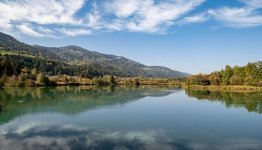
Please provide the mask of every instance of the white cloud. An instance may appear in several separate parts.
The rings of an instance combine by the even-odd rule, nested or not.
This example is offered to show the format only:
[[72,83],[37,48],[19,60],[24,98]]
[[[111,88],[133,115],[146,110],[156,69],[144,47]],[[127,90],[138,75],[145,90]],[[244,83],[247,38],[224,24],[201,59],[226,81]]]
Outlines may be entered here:
[[204,0],[181,0],[173,1],[175,0],[165,1],[158,3],[152,0],[146,0],[142,1],[138,0],[124,0],[122,1],[115,1],[107,5],[107,10],[112,14],[116,15],[118,22],[123,22],[124,24],[122,26],[131,31],[150,32],[160,32],[170,26],[181,17],[195,8],[204,2]]
[[46,0],[42,1],[36,0],[4,0],[0,2],[0,31],[10,34],[15,33],[22,33],[30,36],[39,37],[53,37],[53,38],[69,36],[87,35],[103,31],[127,31],[131,32],[164,33],[172,26],[204,22],[213,18],[214,19],[220,22],[225,26],[234,27],[247,27],[262,26],[262,17],[261,13],[262,5],[262,0],[238,0],[244,5],[237,7],[225,7],[215,8],[198,11],[192,12],[207,0],[165,0],[161,1],[153,0],[113,0],[101,1],[79,0]]
[[43,35],[32,29],[33,28],[28,25],[24,24],[21,25],[17,25],[16,27],[23,33],[31,36],[39,37],[43,36]]
[[260,0],[238,0],[243,3],[244,3],[250,7],[257,8],[261,8],[262,6],[262,1]]
[[206,13],[203,13],[199,14],[191,16],[186,17],[181,20],[180,20],[179,24],[184,24],[195,23],[199,23],[207,21],[209,17],[208,16]]
[[38,28],[38,32],[39,31],[42,33],[48,34],[49,32],[49,34],[53,33],[53,31],[47,28],[41,27],[43,26],[39,26]]
[[61,28],[62,29],[57,29],[57,31],[59,31],[65,35],[68,36],[72,36],[87,35],[92,34],[92,31],[84,28],[71,29]]
[[[82,0],[63,0],[59,1],[55,0],[47,0],[43,1],[35,0],[6,0],[1,2],[0,3],[0,30],[4,32],[13,32],[17,31],[24,34],[37,37],[54,37],[58,35],[67,36],[73,36],[90,34],[99,31],[119,31],[126,30],[140,32],[152,32],[157,33],[165,30],[181,17],[192,10],[197,6],[204,2],[204,0],[167,0],[159,2],[152,0],[111,0],[103,2],[98,5],[94,1]],[[84,10],[84,16],[77,16],[77,13],[83,8]],[[88,5],[88,9],[83,7]]]
[[212,10],[210,10],[207,12],[217,20],[222,22],[223,23],[227,26],[234,27],[250,27],[261,26],[262,24],[262,17],[261,13],[257,13],[258,10],[262,8],[262,1],[260,0],[240,0],[240,2],[242,2],[247,5],[243,6],[245,7],[226,7],[218,9]]
[[[46,33],[50,34],[52,31],[51,29],[45,28],[42,26],[53,25],[82,25],[82,19],[76,19],[74,16],[77,11],[83,7],[85,0],[73,0],[75,1],[67,0],[63,0],[59,1],[55,0],[46,0],[42,1],[36,0],[14,0],[12,1],[4,1],[0,2],[0,30],[4,32],[12,32],[12,30],[18,30],[23,33],[32,36],[41,37],[47,34]],[[34,29],[32,28],[38,28],[38,32]]]
[[73,15],[83,6],[84,2],[84,0],[73,0],[75,1],[67,0],[63,0],[59,1],[55,0],[47,0],[43,1],[35,0],[16,0],[14,1],[8,1],[0,2],[0,13],[1,19],[7,20],[11,22],[28,22],[40,24],[44,25],[47,24],[78,24],[82,21],[81,20],[77,20],[73,18]]
[[10,25],[10,23],[3,20],[0,20],[0,31],[2,31],[6,33],[10,33],[10,31],[11,31],[13,27],[11,23]]
[[107,11],[111,12],[109,13],[113,13],[118,17],[127,17],[131,15],[135,12],[139,10],[143,5],[147,5],[148,1],[149,0],[140,1],[142,0],[124,0],[120,1],[111,1],[107,3],[106,2],[106,7]]

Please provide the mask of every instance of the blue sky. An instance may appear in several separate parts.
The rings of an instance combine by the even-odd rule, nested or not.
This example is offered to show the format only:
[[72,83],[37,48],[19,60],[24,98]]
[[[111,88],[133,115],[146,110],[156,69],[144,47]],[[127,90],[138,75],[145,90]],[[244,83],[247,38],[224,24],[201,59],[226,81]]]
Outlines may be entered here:
[[118,55],[123,56],[147,65],[162,65],[173,69],[191,73],[197,73],[201,72],[208,73],[223,68],[226,64],[235,65],[244,65],[249,62],[254,62],[262,59],[262,0],[73,0],[63,0],[59,1],[55,0],[47,0],[43,1],[35,0],[0,0],[0,31],[14,36],[25,43],[47,46],[58,46],[75,45],[103,53]]

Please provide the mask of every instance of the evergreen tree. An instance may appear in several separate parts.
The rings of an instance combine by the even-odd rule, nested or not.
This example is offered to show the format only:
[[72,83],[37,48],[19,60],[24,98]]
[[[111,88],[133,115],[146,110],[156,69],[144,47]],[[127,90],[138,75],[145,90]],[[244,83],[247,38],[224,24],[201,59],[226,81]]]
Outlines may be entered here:
[[232,68],[228,65],[225,67],[225,70],[223,70],[222,75],[222,84],[225,85],[229,85],[230,83],[230,79],[233,74]]

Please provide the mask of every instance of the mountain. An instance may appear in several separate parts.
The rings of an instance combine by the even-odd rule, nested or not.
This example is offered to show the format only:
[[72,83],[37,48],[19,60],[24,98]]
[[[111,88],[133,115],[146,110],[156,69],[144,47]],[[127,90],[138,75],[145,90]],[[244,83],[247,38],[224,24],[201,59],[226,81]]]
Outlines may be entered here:
[[[87,50],[83,48],[75,46],[57,47],[47,47],[35,45],[29,45],[18,41],[13,37],[0,32],[0,50],[6,53],[15,55],[20,58],[15,59],[21,59],[25,60],[25,58],[30,59],[28,63],[34,65],[36,60],[39,64],[39,66],[33,66],[40,70],[45,71],[52,75],[55,74],[81,75],[88,76],[96,76],[110,74],[118,76],[132,77],[136,76],[147,77],[185,77],[189,74],[184,73],[164,67],[158,66],[147,66],[123,57],[119,56],[104,54],[98,52],[92,51]],[[47,64],[53,64],[47,67],[40,67],[41,63]],[[52,65],[56,69],[52,72]],[[20,61],[21,64],[26,62]],[[20,66],[26,66],[25,64]]]

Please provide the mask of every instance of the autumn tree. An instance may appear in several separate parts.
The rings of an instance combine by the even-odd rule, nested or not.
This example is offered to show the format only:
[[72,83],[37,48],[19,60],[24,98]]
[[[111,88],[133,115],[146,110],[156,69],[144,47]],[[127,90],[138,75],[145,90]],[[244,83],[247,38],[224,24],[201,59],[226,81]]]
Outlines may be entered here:
[[37,76],[38,72],[36,68],[34,68],[33,70],[32,68],[30,75],[31,79],[35,80]]
[[219,72],[214,72],[216,73],[212,73],[209,77],[209,80],[211,85],[220,85],[221,83],[221,76]]
[[36,80],[37,83],[43,85],[47,85],[49,83],[49,79],[46,77],[45,73],[42,73],[42,72],[38,74]]
[[25,73],[21,72],[18,77],[18,86],[24,86],[26,78],[25,75]]
[[230,85],[242,85],[243,84],[242,81],[241,77],[237,76],[232,76],[230,79]]

